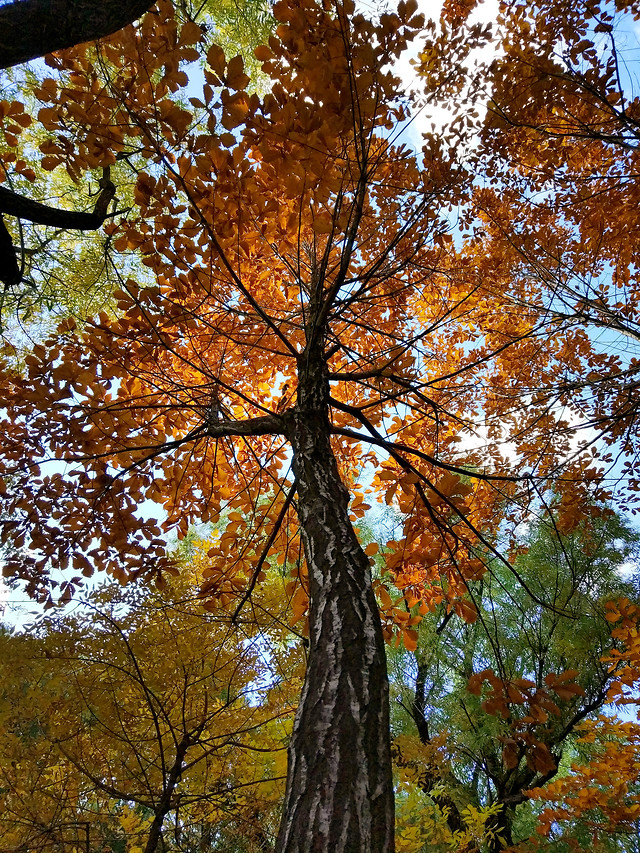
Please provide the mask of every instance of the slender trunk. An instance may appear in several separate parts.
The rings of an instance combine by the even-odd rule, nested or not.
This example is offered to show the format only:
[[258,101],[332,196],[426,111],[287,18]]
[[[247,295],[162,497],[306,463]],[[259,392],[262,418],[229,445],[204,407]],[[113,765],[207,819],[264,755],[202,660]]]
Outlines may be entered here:
[[166,779],[164,790],[155,810],[154,818],[150,826],[144,853],[155,853],[162,838],[162,829],[166,816],[173,807],[173,796],[180,779],[185,756],[191,741],[186,734],[178,745],[174,762]]
[[168,810],[156,812],[156,813],[150,826],[144,853],[154,853],[157,849],[161,836],[163,823]]
[[209,823],[203,823],[200,827],[200,837],[198,847],[199,853],[209,853],[213,845],[213,834],[211,826]]
[[[450,794],[449,790],[458,790],[459,786],[453,774],[442,770],[435,770],[426,765],[420,778],[419,785],[424,792],[432,798],[443,814],[452,833],[465,831],[465,824],[457,804]],[[431,738],[427,716],[426,695],[426,684],[429,668],[427,664],[418,660],[418,665],[413,702],[410,710],[422,744],[427,745],[431,744]],[[464,849],[470,853],[474,853],[477,849],[476,844],[470,844]]]
[[282,822],[275,851],[280,853],[392,853],[394,845],[394,808],[390,749],[388,684],[384,646],[377,606],[371,584],[370,567],[349,520],[347,495],[330,444],[330,429],[326,411],[328,387],[319,358],[315,366],[307,359],[298,390],[298,404],[290,419],[289,436],[293,449],[293,467],[297,481],[299,517],[309,575],[310,611],[310,649],[308,669],[289,749],[289,768]]

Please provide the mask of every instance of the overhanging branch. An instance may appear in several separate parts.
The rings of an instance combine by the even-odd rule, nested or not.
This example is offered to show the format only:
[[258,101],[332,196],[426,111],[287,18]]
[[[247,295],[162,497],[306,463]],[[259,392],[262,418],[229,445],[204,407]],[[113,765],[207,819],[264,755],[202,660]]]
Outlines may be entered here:
[[99,183],[100,191],[92,212],[80,212],[63,210],[49,206],[25,197],[5,187],[0,186],[0,281],[8,287],[13,287],[20,283],[23,273],[17,261],[16,254],[10,235],[2,219],[3,213],[38,224],[69,230],[96,230],[100,228],[107,216],[109,205],[115,196],[116,188],[110,177],[110,167],[105,167]]
[[16,0],[0,7],[0,68],[7,68],[61,49],[108,36],[136,20],[154,4],[148,0]]
[[286,434],[282,418],[276,415],[268,415],[240,421],[228,421],[224,420],[207,424],[204,434],[214,438],[241,436],[255,436],[273,434]]
[[25,197],[5,187],[0,186],[0,214],[4,214],[27,220],[37,224],[71,230],[96,230],[102,225],[106,217],[109,204],[114,197],[116,188],[109,176],[109,169],[103,169],[103,177],[99,183],[101,190],[92,212],[83,212],[69,211],[49,206]]

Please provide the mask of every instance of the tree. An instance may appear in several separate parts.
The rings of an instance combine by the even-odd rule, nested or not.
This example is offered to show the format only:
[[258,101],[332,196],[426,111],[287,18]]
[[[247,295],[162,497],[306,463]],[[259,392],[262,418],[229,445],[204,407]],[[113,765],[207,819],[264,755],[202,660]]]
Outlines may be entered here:
[[[464,120],[413,152],[400,139],[414,105],[390,67],[424,25],[413,0],[371,21],[349,3],[293,0],[276,4],[277,34],[255,52],[272,84],[266,95],[249,94],[242,60],[226,57],[195,22],[178,23],[169,4],[102,44],[99,63],[87,45],[56,57],[55,74],[31,92],[41,103],[43,168],[63,167],[75,178],[109,167],[114,184],[135,182],[133,208],[107,227],[121,280],[115,317],[102,313],[83,330],[67,320],[27,357],[25,376],[8,364],[2,375],[6,544],[14,549],[6,565],[42,601],[71,598],[82,576],[104,569],[120,580],[162,580],[174,567],[166,554],[164,532],[224,516],[224,530],[210,550],[202,593],[212,608],[223,602],[236,623],[272,561],[295,566],[290,579],[294,624],[308,617],[309,663],[289,750],[289,772],[277,853],[312,850],[389,852],[393,846],[393,806],[386,665],[377,591],[386,634],[415,647],[419,618],[443,600],[468,622],[478,614],[468,586],[497,558],[521,580],[515,561],[518,525],[553,486],[559,498],[558,526],[567,533],[589,515],[587,496],[607,496],[596,458],[572,448],[570,422],[540,389],[557,388],[569,357],[574,371],[595,361],[588,341],[514,298],[510,264],[497,265],[491,276],[455,249],[454,210],[474,217],[475,167]],[[358,482],[364,463],[373,467],[372,491],[405,513],[402,535],[388,544],[387,567],[407,604],[395,606],[376,579],[352,522],[366,511],[366,487]],[[459,68],[455,43],[443,43],[437,54],[443,73],[432,90],[449,92]],[[205,56],[201,97],[195,97],[183,65]],[[139,511],[147,499],[163,505],[162,523]],[[572,386],[562,385],[551,399],[571,403]],[[543,591],[530,593],[537,606],[549,605]],[[148,271],[136,277],[131,258]]]
[[[151,7],[149,0],[130,0],[126,3],[109,1],[97,3],[93,0],[46,2],[39,0],[20,0],[0,6],[0,31],[6,35],[0,43],[0,68],[6,68],[82,42],[98,39],[109,35],[134,21]],[[93,230],[102,226],[115,193],[115,187],[110,180],[108,170],[103,171],[100,187],[101,191],[92,213],[75,213],[50,207],[22,196],[5,187],[0,187],[0,213],[27,219],[32,222],[68,229]],[[0,280],[10,289],[21,282],[23,271],[17,261],[11,236],[0,214]],[[29,116],[10,102],[2,101],[3,118],[9,116],[9,125],[13,133],[20,133],[30,122]]]
[[[488,850],[499,851],[528,839],[531,829],[518,813],[534,794],[539,801],[592,787],[594,797],[567,803],[562,817],[548,809],[538,831],[550,835],[555,818],[578,822],[595,801],[607,802],[606,782],[616,777],[617,795],[611,798],[609,832],[629,832],[629,814],[635,814],[636,798],[628,792],[635,782],[633,763],[637,758],[637,727],[611,717],[596,720],[610,702],[619,701],[620,684],[637,682],[637,673],[630,673],[633,646],[628,636],[636,614],[628,599],[627,631],[610,632],[611,621],[622,617],[610,600],[637,594],[632,580],[623,581],[618,571],[637,555],[637,534],[605,507],[602,517],[561,536],[552,521],[543,520],[531,527],[516,565],[530,592],[540,599],[545,589],[554,609],[540,607],[497,562],[482,579],[470,585],[479,616],[473,624],[456,623],[442,606],[420,623],[421,641],[415,653],[395,656],[395,693],[414,724],[418,737],[402,734],[396,739],[396,754],[401,773],[424,791],[441,811],[440,820],[454,837],[465,838],[466,821],[485,809],[484,841]],[[593,755],[576,753],[576,742],[596,744]],[[570,754],[582,766],[567,775]],[[582,833],[593,839],[588,825],[582,825]]]
[[[0,321],[15,300],[23,319],[30,320],[34,306],[62,304],[65,309],[76,306],[60,292],[60,286],[44,287],[40,281],[35,297],[24,287],[18,287],[25,279],[32,289],[36,287],[30,271],[50,242],[50,237],[38,240],[38,228],[35,235],[29,233],[37,225],[56,230],[58,245],[60,231],[90,232],[98,230],[115,210],[108,211],[115,200],[116,188],[111,180],[109,167],[103,168],[95,194],[97,198],[90,213],[52,206],[43,200],[52,187],[46,185],[41,171],[36,199],[29,183],[36,180],[36,172],[27,164],[33,145],[40,141],[24,131],[32,126],[31,117],[19,100],[2,100],[0,112],[6,121],[4,129],[5,139],[10,149],[0,160],[0,179],[10,186],[0,186],[0,280],[5,286],[0,308]],[[0,7],[0,28],[7,33],[19,33],[22,37],[0,46],[0,67],[5,67],[86,41],[92,41],[109,35],[138,18],[152,4],[139,2],[97,4],[91,0],[71,5],[66,0],[54,4],[22,0]],[[265,0],[247,0],[241,4],[227,0],[193,6],[185,1],[179,5],[182,18],[191,22],[197,21],[207,6],[212,8],[218,42],[241,53],[249,63],[259,83],[260,76],[252,52],[255,46],[268,38],[273,23]],[[110,291],[106,256],[96,262],[90,248],[72,274],[76,282],[86,276],[87,269],[92,270],[94,279],[101,279],[102,289]],[[64,195],[76,198],[77,207],[86,206],[86,197],[67,185]],[[21,74],[16,73],[8,90],[20,92]],[[18,228],[7,228],[2,215],[19,219]],[[109,294],[105,294],[101,304],[91,304],[95,311],[105,307]],[[40,251],[31,245],[26,249],[27,238],[40,242]],[[32,87],[34,83],[33,70],[27,75]],[[66,270],[60,269],[59,273],[64,279]],[[56,277],[49,272],[49,282]],[[22,222],[30,223],[26,230]]]
[[[566,357],[562,381],[551,382],[537,392],[550,410],[564,408],[584,430],[584,444],[595,440],[594,432],[613,448],[606,465],[623,453],[626,476],[636,480],[637,438],[638,250],[637,183],[640,102],[634,68],[635,52],[628,34],[640,12],[638,3],[570,2],[546,0],[531,3],[512,0],[501,4],[497,25],[498,50],[478,69],[470,85],[463,63],[454,83],[473,99],[483,90],[487,114],[478,138],[478,182],[469,218],[474,235],[461,243],[460,261],[500,289],[508,279],[512,302],[564,326],[572,348],[584,351],[585,361]],[[478,29],[468,20],[475,3],[445,3],[443,42],[453,42],[465,56],[470,38]],[[438,73],[436,50],[423,54],[422,71],[427,80]],[[617,497],[634,505],[634,492]]]
[[2,636],[3,689],[0,698],[2,772],[0,779],[0,848],[4,850],[64,849],[65,842],[87,850],[126,840],[128,847],[150,853],[179,849],[197,839],[221,834],[230,823],[245,840],[247,850],[262,849],[268,842],[268,822],[281,803],[287,734],[296,692],[297,649],[278,648],[278,669],[289,676],[265,682],[264,658],[280,644],[282,632],[275,623],[277,580],[259,601],[274,612],[270,619],[245,620],[233,630],[213,612],[207,614],[190,594],[193,587],[193,566],[165,592],[109,587],[95,591],[70,614],[62,613],[44,619],[30,635]]
[[636,852],[638,843],[638,820],[640,813],[640,796],[637,783],[637,766],[640,749],[640,727],[633,721],[603,715],[594,720],[585,721],[578,729],[577,749],[566,775],[559,776],[541,790],[533,789],[528,794],[535,806],[544,806],[538,816],[538,843],[520,844],[522,851],[555,842],[561,850],[569,845],[575,849]]

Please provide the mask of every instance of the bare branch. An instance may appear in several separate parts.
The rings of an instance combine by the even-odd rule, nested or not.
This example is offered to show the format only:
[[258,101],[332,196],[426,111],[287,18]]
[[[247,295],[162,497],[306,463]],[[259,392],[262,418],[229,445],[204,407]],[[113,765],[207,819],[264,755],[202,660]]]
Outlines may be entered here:
[[236,436],[253,436],[273,434],[285,434],[284,424],[282,418],[276,415],[269,415],[241,421],[224,421],[209,423],[204,431],[205,434],[214,438],[218,438]]

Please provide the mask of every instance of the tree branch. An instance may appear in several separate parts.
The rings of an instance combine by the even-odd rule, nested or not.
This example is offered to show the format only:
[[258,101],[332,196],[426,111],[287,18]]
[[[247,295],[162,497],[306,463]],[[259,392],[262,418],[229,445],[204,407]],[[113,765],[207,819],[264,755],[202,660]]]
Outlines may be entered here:
[[7,68],[61,49],[108,36],[136,20],[153,5],[152,0],[15,0],[15,2],[0,6],[0,68]]
[[96,230],[102,225],[107,215],[108,205],[115,195],[115,186],[111,181],[108,175],[108,169],[104,169],[106,174],[100,181],[101,191],[92,212],[83,212],[69,211],[49,206],[25,197],[0,185],[0,213],[12,216],[38,224],[72,230]]
[[296,484],[294,480],[294,483],[289,490],[283,505],[253,571],[251,580],[245,592],[237,606],[231,618],[231,623],[236,625],[238,616],[244,605],[250,598],[256,585],[260,573],[268,555],[268,553],[274,542],[291,504],[296,491]]
[[223,421],[208,423],[206,427],[205,434],[214,438],[218,438],[236,436],[253,436],[273,434],[285,434],[284,426],[282,418],[276,415],[268,415],[260,417],[252,418],[242,421]]
[[[43,225],[72,230],[96,230],[101,227],[107,215],[108,208],[115,195],[116,188],[110,177],[110,167],[102,169],[102,177],[99,182],[100,191],[92,212],[67,211],[49,206],[25,197],[5,187],[0,186],[0,280],[7,288],[20,284],[23,272],[16,258],[16,254],[11,237],[2,219],[3,213]],[[0,6],[0,29],[1,27],[1,14],[4,7]]]

